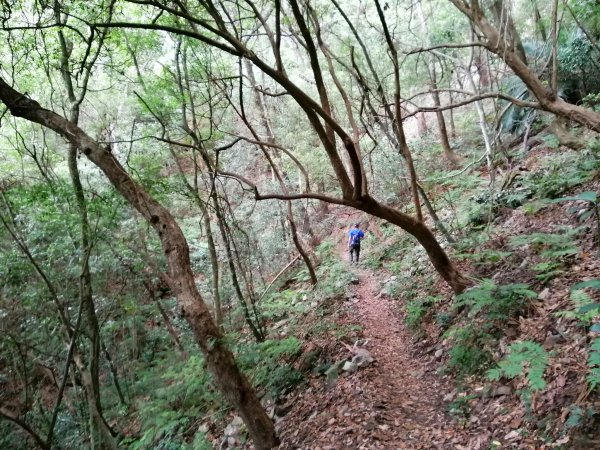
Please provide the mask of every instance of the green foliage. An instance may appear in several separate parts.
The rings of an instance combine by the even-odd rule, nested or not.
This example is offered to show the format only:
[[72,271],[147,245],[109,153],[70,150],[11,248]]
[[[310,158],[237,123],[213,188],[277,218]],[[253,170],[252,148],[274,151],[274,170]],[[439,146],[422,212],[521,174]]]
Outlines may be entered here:
[[548,362],[548,354],[540,344],[532,341],[524,341],[511,344],[509,348],[509,354],[502,360],[498,363],[498,367],[490,369],[487,374],[491,380],[499,380],[502,376],[511,379],[525,374],[529,385],[532,390],[541,390],[545,388],[546,384],[543,378]]
[[470,415],[471,411],[471,407],[470,402],[478,397],[474,395],[459,395],[453,400],[448,405],[448,413],[466,425],[466,420]]
[[[588,288],[595,289],[600,289],[600,280],[594,279],[575,284],[571,288],[570,298],[573,308],[569,310],[560,311],[555,315],[576,319],[583,326],[587,328],[591,325],[590,331],[594,331],[597,327],[600,332],[600,325],[593,323],[600,313],[600,303],[594,301],[584,289]],[[595,377],[600,374],[598,369],[595,365],[589,364],[590,368],[590,375]],[[594,343],[592,349],[590,355],[594,352]]]
[[587,191],[586,192],[582,192],[575,196],[565,197],[560,198],[552,200],[555,202],[570,201],[585,201],[594,204],[598,202],[598,198],[596,192]]
[[510,246],[514,248],[529,245],[536,252],[545,258],[554,259],[574,255],[578,253],[577,243],[574,238],[582,231],[578,228],[564,227],[559,229],[559,233],[533,233],[525,235],[514,236],[510,238]]
[[354,276],[350,270],[348,270],[347,261],[341,261],[335,250],[335,248],[332,242],[326,241],[318,247],[317,252],[323,259],[321,263],[316,270],[319,281],[318,286],[318,293],[325,298],[338,296],[343,294],[346,288],[350,283]]
[[302,375],[284,361],[299,354],[303,343],[296,338],[292,336],[281,340],[269,340],[259,343],[244,343],[238,344],[236,350],[238,363],[249,375],[255,386],[264,388],[273,399],[279,397],[282,393],[302,380]]
[[562,266],[563,266],[561,262],[548,261],[546,262],[541,262],[530,267],[536,272],[536,278],[542,282],[545,283],[550,280],[563,273]]
[[567,190],[590,180],[598,166],[596,158],[582,151],[582,154],[577,156],[569,155],[562,157],[555,157],[544,164],[541,168],[526,175],[521,182],[522,186],[526,187],[538,198],[552,198],[561,194]]
[[571,287],[571,290],[578,290],[586,288],[590,288],[599,289],[600,291],[600,279],[595,279],[591,280],[580,282],[576,284]]
[[279,320],[287,317],[306,313],[310,309],[310,305],[306,295],[300,292],[289,289],[268,295],[261,302],[261,315],[265,318],[273,320]]
[[590,348],[587,362],[589,369],[589,373],[587,377],[587,380],[593,390],[600,384],[600,337],[596,337],[592,342]]
[[489,364],[492,359],[492,354],[490,350],[490,346],[494,341],[493,335],[489,333],[490,327],[486,325],[480,326],[469,325],[464,327],[453,327],[445,333],[445,337],[447,337],[453,345],[450,352],[450,358],[448,362],[448,367],[453,370],[460,376],[464,376],[479,373]]
[[456,257],[461,258],[468,259],[474,262],[474,264],[479,265],[495,264],[504,260],[510,257],[514,253],[495,249],[481,249],[473,253],[464,253],[456,255]]
[[479,285],[472,288],[457,296],[455,306],[456,308],[465,307],[469,308],[469,317],[477,316],[481,312],[485,313],[487,317],[493,320],[506,320],[512,315],[523,311],[527,304],[526,300],[536,298],[537,294],[529,288],[528,284],[517,284],[497,285],[493,280],[485,279]]
[[576,319],[585,326],[589,326],[598,315],[600,308],[600,303],[594,303],[590,295],[581,289],[571,290],[570,296],[570,300],[573,306],[573,310],[562,311],[558,312],[557,315]]
[[[222,407],[222,401],[217,393],[212,390],[212,384],[201,357],[197,356],[191,356],[186,360],[182,360],[179,355],[171,355],[169,362],[159,371],[154,370],[150,367],[138,373],[139,379],[135,389],[146,394],[144,399],[138,402],[138,413],[142,423],[142,430],[141,437],[130,441],[128,447],[132,449],[159,448],[174,449],[184,447],[187,439],[184,433],[197,418],[209,410]],[[167,358],[162,361],[166,362]]]
[[[527,125],[531,123],[536,116],[536,111],[529,108],[525,108],[519,107],[513,104],[507,104],[503,109],[503,113],[499,120],[503,129],[515,134],[520,134],[526,129]],[[528,99],[530,95],[529,91],[523,81],[518,76],[509,76],[502,79],[501,90],[511,96],[523,100]]]
[[427,296],[427,297],[420,299],[411,300],[406,303],[406,316],[405,320],[408,326],[414,330],[418,328],[427,312],[434,304],[443,298],[439,296]]
[[522,205],[521,209],[525,214],[530,216],[534,215],[538,212],[547,207],[551,200],[547,199],[535,199]]

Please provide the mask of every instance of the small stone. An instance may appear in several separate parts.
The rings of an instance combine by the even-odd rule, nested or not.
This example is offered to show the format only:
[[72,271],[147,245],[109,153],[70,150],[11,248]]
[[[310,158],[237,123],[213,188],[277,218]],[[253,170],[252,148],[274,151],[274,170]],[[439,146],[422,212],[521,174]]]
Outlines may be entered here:
[[235,436],[239,434],[239,428],[231,424],[228,424],[225,429],[224,431],[224,435],[227,436]]
[[549,335],[548,335],[543,344],[544,349],[546,350],[550,350],[556,346],[558,344],[564,341],[564,339],[560,334],[556,334],[556,335],[551,334]]
[[442,357],[443,353],[443,349],[438,349],[435,353],[434,355],[436,359],[440,359]]
[[443,397],[443,401],[446,402],[451,402],[453,400],[455,396],[454,392],[450,392],[452,393],[447,394]]
[[494,397],[509,395],[513,392],[510,386],[501,386],[493,390],[491,395]]
[[356,352],[355,356],[352,358],[352,362],[358,366],[356,367],[364,367],[369,365],[375,360],[372,356],[367,350],[363,349],[358,349]]
[[307,372],[311,370],[316,364],[320,356],[322,349],[318,347],[315,350],[309,351],[303,354],[299,359],[297,366],[299,371],[303,372]]
[[274,410],[274,415],[279,416],[277,417],[282,417],[286,415],[290,412],[294,405],[294,403],[292,402],[288,402],[290,403],[279,405],[275,405]]
[[202,423],[198,428],[197,432],[205,434],[209,431],[210,427],[208,423]]
[[243,425],[243,419],[239,416],[235,416],[231,422],[232,425],[239,426]]
[[530,261],[530,258],[528,257],[526,257],[521,263],[519,267],[519,269],[523,269],[527,267]]
[[519,431],[517,430],[512,430],[503,438],[506,440],[513,440],[519,437],[520,435]]
[[352,278],[350,281],[350,283],[354,285],[358,285],[359,283],[359,279],[357,278]]
[[550,289],[549,288],[545,288],[538,296],[539,299],[541,300],[545,300],[549,297],[550,293]]
[[358,369],[358,365],[351,361],[346,361],[343,366],[342,369],[342,370],[346,372],[353,373],[357,371]]
[[279,321],[274,324],[273,323],[273,328],[276,329],[282,328],[288,324],[288,320],[286,319]]

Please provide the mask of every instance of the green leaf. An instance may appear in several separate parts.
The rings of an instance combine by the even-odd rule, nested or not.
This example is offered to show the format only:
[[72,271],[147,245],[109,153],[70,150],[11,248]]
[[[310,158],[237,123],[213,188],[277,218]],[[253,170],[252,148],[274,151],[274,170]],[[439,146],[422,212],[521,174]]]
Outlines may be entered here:
[[576,196],[553,199],[552,202],[571,201],[585,201],[593,203],[597,202],[598,198],[596,193],[591,191],[587,191],[581,193]]
[[590,280],[582,282],[576,284],[571,287],[571,291],[576,290],[583,289],[588,287],[596,289],[600,289],[600,279],[593,279],[595,280]]
[[548,361],[548,354],[540,344],[532,341],[514,342],[509,348],[509,353],[503,360],[499,362],[497,368],[489,370],[487,374],[488,378],[492,380],[496,380],[503,376],[511,379],[521,375],[525,375],[532,390],[541,390],[545,388],[546,384],[543,377]]
[[590,331],[593,332],[600,333],[600,324],[596,323],[591,326]]
[[600,309],[600,303],[592,303],[583,306],[579,308],[578,312],[582,314],[585,313],[598,309]]
[[592,216],[593,212],[593,211],[590,210],[585,212],[579,217],[579,221],[581,222],[584,222]]

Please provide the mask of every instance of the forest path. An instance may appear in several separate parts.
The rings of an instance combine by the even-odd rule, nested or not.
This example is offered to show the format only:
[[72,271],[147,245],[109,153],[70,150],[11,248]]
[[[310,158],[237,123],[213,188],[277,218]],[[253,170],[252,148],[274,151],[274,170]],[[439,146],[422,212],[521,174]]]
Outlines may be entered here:
[[333,387],[325,387],[323,381],[311,383],[311,387],[294,399],[294,407],[280,425],[282,444],[279,449],[331,450],[336,449],[466,449],[479,448],[481,444],[471,428],[470,434],[446,414],[447,405],[442,399],[449,389],[435,372],[438,366],[416,349],[402,319],[395,310],[393,301],[377,294],[378,284],[377,276],[373,271],[359,265],[350,265],[345,240],[338,243],[339,253],[352,273],[358,278],[358,284],[349,286],[346,297],[353,303],[354,323],[361,325],[363,336],[358,347],[367,349],[375,359],[374,363],[353,373],[342,372]]

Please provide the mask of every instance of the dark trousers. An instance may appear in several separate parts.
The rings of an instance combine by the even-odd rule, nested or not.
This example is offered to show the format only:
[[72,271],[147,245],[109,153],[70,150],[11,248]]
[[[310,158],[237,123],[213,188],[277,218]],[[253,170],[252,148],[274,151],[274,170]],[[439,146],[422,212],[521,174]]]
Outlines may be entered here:
[[360,250],[360,244],[351,244],[349,252],[350,254],[350,261],[352,262],[354,261],[354,254],[356,255],[356,259],[355,260],[358,264],[359,260]]

